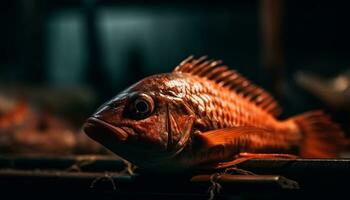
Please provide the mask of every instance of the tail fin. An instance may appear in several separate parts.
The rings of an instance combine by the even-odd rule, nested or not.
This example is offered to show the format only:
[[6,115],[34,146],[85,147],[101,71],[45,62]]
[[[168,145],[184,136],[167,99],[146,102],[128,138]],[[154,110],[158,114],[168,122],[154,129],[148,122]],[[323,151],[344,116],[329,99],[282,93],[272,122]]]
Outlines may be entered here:
[[331,121],[330,117],[321,111],[311,111],[297,116],[290,119],[295,121],[301,131],[303,136],[303,140],[301,145],[300,152],[301,157],[310,158],[333,158],[339,156],[340,153],[345,150],[347,141],[343,134],[342,130],[340,129],[339,125]]

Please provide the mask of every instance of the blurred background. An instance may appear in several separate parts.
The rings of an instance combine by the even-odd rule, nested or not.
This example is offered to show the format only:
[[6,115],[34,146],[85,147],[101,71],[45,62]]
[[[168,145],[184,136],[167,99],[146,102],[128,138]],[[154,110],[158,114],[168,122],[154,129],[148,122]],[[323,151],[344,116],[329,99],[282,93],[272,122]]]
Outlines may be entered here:
[[91,142],[79,131],[84,120],[101,104],[131,84],[146,76],[157,73],[169,72],[182,60],[191,54],[197,56],[207,55],[211,58],[221,59],[229,66],[268,90],[279,100],[284,110],[281,118],[312,109],[325,109],[349,134],[350,118],[350,37],[348,4],[341,1],[329,1],[255,0],[250,1],[238,0],[229,2],[221,1],[209,2],[197,1],[166,1],[68,0],[8,0],[2,2],[0,19],[0,152],[21,153],[39,153],[59,154],[105,152]]

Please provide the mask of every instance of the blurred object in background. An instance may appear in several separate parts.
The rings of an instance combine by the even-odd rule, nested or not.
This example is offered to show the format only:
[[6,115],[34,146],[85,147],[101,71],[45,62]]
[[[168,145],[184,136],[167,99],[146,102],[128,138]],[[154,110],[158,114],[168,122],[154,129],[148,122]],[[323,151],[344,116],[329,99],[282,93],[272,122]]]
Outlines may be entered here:
[[83,122],[84,116],[88,116],[92,112],[94,111],[94,106],[96,102],[96,94],[90,89],[86,87],[68,86],[65,87],[61,86],[50,86],[46,85],[40,86],[33,86],[14,84],[0,84],[0,97],[2,97],[3,101],[0,99],[0,103],[4,106],[8,107],[19,99],[23,99],[24,98],[33,106],[48,113],[54,113],[59,116],[70,122],[75,128],[79,128]]
[[282,35],[284,18],[283,16],[285,11],[284,4],[284,0],[275,1],[273,0],[261,0],[261,19],[262,39],[262,60],[263,66],[268,73],[270,77],[269,81],[269,86],[275,94],[281,97],[285,91],[283,90],[283,86],[286,82],[285,67],[285,59],[283,45],[283,39]]
[[24,101],[18,100],[17,102],[0,96],[0,129],[7,129],[11,127],[12,126],[16,126],[22,123],[26,115],[27,115],[28,109],[27,103]]
[[350,69],[333,77],[329,77],[321,76],[317,74],[313,73],[302,72],[298,72],[295,77],[297,83],[303,88],[320,100],[326,105],[329,110],[331,110],[341,123],[348,136],[350,136]]
[[[28,99],[23,97],[19,99],[6,97],[2,94],[0,94],[0,151],[2,154],[49,155],[65,155],[87,153],[102,153],[106,151],[101,147],[87,137],[76,128],[73,125],[70,121],[59,117],[46,110],[43,107],[49,105],[51,101],[43,101],[40,103],[41,107],[33,106]],[[60,92],[61,98],[56,103],[63,103],[65,98],[70,96],[66,95],[62,92]],[[50,94],[55,98],[55,91],[43,93],[47,95]],[[35,95],[34,94],[38,95],[39,93],[34,92],[29,94]],[[39,95],[36,99],[40,99]],[[68,97],[66,100],[70,101]],[[68,102],[62,104],[64,105]]]
[[328,78],[312,73],[301,72],[297,73],[296,78],[297,83],[302,87],[311,93],[319,98],[325,103],[333,109],[336,110],[350,111],[350,70],[345,72],[338,75],[334,77]]

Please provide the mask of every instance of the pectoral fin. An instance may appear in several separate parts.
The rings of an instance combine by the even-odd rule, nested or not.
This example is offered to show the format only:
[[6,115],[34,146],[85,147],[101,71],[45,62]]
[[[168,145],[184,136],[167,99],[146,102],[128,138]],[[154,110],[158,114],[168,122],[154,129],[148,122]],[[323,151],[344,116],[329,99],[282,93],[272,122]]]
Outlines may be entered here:
[[211,163],[204,168],[216,169],[230,167],[246,161],[250,159],[273,159],[280,158],[295,159],[297,156],[279,153],[277,150],[286,149],[288,144],[278,136],[275,132],[255,127],[236,127],[232,128],[226,128],[213,130],[195,135],[202,142],[202,148],[208,152],[208,159]]
[[231,128],[226,128],[213,130],[201,133],[196,135],[202,142],[207,148],[213,147],[219,145],[229,146],[235,148],[235,147],[244,148],[248,147],[248,145],[253,145],[257,142],[261,144],[264,143],[268,143],[267,139],[273,135],[273,132],[263,129],[255,127],[233,127]]

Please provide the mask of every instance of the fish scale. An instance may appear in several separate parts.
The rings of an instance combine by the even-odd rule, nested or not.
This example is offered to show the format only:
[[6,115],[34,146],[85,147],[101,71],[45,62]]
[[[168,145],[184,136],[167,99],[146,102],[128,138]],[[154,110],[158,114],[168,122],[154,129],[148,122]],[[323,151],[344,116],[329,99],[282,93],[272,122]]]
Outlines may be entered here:
[[[201,118],[209,118],[212,122],[219,121],[219,128],[228,127],[232,127],[232,125],[239,126],[247,125],[248,126],[256,126],[272,130],[284,128],[285,125],[270,117],[270,114],[251,103],[247,98],[237,94],[214,82],[205,78],[196,77],[189,74],[180,74],[190,83],[195,81],[196,89],[191,91],[196,92],[185,97],[187,102],[188,100],[200,110],[193,108],[193,110],[199,110],[195,113]],[[208,96],[210,98],[205,98],[204,96]],[[251,116],[248,119],[247,115]],[[224,106],[225,103],[228,106]]]

